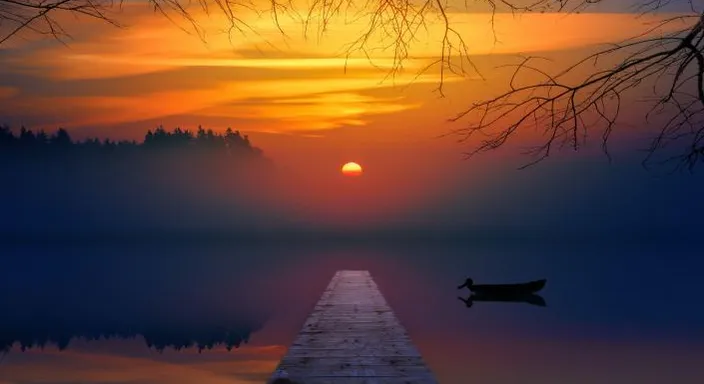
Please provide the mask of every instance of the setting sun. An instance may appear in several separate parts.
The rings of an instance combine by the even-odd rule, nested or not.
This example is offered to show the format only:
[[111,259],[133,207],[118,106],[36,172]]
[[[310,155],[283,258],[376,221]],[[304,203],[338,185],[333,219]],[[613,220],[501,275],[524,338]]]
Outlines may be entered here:
[[341,169],[342,173],[346,176],[359,176],[362,174],[363,170],[361,166],[357,163],[353,162],[349,162],[345,164],[344,164]]

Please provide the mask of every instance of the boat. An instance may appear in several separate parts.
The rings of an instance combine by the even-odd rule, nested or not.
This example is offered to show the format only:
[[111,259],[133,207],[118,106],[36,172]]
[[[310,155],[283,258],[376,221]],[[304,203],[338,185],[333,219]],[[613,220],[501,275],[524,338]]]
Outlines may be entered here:
[[535,293],[543,289],[546,283],[546,279],[537,280],[524,283],[508,284],[474,284],[472,279],[468,278],[463,285],[459,285],[458,289],[467,288],[474,293],[483,295],[494,296],[521,296]]

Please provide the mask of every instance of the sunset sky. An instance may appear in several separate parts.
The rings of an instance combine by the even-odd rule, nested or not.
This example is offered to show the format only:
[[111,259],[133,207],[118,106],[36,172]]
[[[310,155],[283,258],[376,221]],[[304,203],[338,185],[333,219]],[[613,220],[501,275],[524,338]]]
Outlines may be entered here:
[[[476,5],[466,11],[458,6],[449,8],[448,18],[466,42],[470,56],[479,73],[468,67],[463,76],[445,73],[442,96],[436,91],[441,77],[437,66],[421,72],[441,54],[442,25],[432,19],[427,30],[420,29],[401,71],[389,77],[394,64],[394,50],[386,47],[388,40],[370,39],[369,59],[359,50],[345,58],[345,47],[361,35],[370,19],[368,13],[356,18],[350,14],[331,17],[323,34],[315,17],[305,35],[301,21],[284,13],[278,18],[283,35],[266,12],[259,15],[243,7],[237,17],[255,31],[225,33],[228,23],[220,11],[207,14],[195,5],[189,9],[200,29],[195,33],[188,22],[175,15],[172,22],[139,1],[128,1],[113,17],[125,27],[121,29],[96,20],[61,14],[55,15],[71,36],[64,44],[26,31],[0,45],[0,118],[12,127],[53,130],[61,125],[77,138],[141,139],[146,131],[160,125],[193,129],[200,125],[222,131],[229,127],[243,131],[290,176],[290,198],[298,201],[289,205],[314,220],[350,215],[349,222],[374,216],[410,222],[409,206],[420,216],[430,212],[439,217],[451,211],[452,204],[437,208],[437,202],[491,195],[496,190],[507,191],[507,179],[524,190],[532,184],[523,176],[495,177],[500,170],[512,171],[528,159],[516,156],[527,143],[520,136],[506,149],[465,162],[460,161],[467,144],[458,144],[455,136],[440,137],[468,122],[446,123],[447,119],[477,101],[505,89],[510,71],[495,67],[516,62],[518,55],[541,55],[553,59],[555,67],[575,61],[601,44],[624,40],[645,31],[668,14],[637,17],[631,7],[611,1],[587,14],[496,14],[493,30],[487,7]],[[349,160],[361,163],[366,173],[352,184],[340,177],[339,167]],[[636,104],[624,107],[626,137],[641,137],[643,130],[631,128],[641,120],[629,120],[629,115],[638,111]],[[684,2],[676,3],[667,12],[685,11]],[[584,159],[582,153],[568,158]]]
[[[325,33],[319,34],[315,20],[305,35],[300,21],[291,16],[280,16],[279,23],[286,36],[281,33],[268,14],[259,16],[242,9],[241,22],[257,32],[224,33],[229,21],[220,13],[212,11],[210,17],[194,6],[191,11],[204,39],[194,34],[187,21],[176,19],[176,24],[136,2],[128,2],[114,18],[126,27],[121,29],[102,22],[60,14],[56,16],[71,36],[66,45],[25,32],[0,46],[2,114],[8,124],[49,129],[62,125],[81,136],[137,138],[158,122],[170,127],[178,124],[188,128],[200,123],[219,130],[231,125],[247,132],[268,133],[260,138],[274,154],[283,134],[312,139],[331,137],[338,131],[352,131],[357,141],[398,139],[398,132],[428,139],[450,129],[442,121],[473,101],[505,87],[505,73],[491,70],[509,55],[569,52],[572,57],[594,45],[620,41],[644,31],[657,19],[652,17],[635,18],[633,14],[617,13],[497,15],[494,35],[488,13],[453,12],[449,15],[452,25],[461,33],[486,82],[469,68],[465,77],[450,76],[446,79],[448,100],[438,100],[438,93],[428,92],[439,84],[438,66],[417,75],[441,54],[442,24],[431,20],[428,31],[419,31],[418,41],[410,45],[403,71],[385,80],[394,64],[394,50],[381,49],[390,42],[377,36],[369,40],[370,60],[357,50],[346,60],[344,48],[365,30],[370,17],[358,19],[343,15],[332,18]],[[389,127],[388,118],[396,123]]]

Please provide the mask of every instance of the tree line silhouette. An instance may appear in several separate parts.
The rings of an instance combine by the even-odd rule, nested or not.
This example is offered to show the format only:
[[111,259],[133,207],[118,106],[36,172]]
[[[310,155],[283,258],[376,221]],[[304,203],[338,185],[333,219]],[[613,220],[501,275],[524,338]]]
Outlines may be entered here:
[[38,348],[42,349],[53,344],[60,350],[65,350],[73,339],[83,339],[89,341],[105,339],[128,339],[142,336],[147,347],[161,352],[169,348],[177,351],[189,348],[195,348],[200,352],[222,346],[229,351],[249,342],[252,333],[261,330],[263,323],[259,323],[212,326],[202,325],[172,327],[166,330],[161,327],[141,328],[133,326],[110,326],[103,328],[99,324],[95,327],[83,325],[61,327],[45,325],[40,325],[30,328],[20,329],[13,327],[4,332],[0,333],[0,352],[9,352],[14,345],[22,351]]
[[[230,350],[246,344],[252,335],[263,328],[276,309],[275,292],[247,291],[246,287],[263,286],[258,282],[266,277],[251,273],[259,270],[260,261],[243,261],[249,253],[228,248],[193,246],[176,246],[142,247],[129,243],[125,246],[85,244],[77,248],[3,247],[0,292],[9,293],[0,295],[0,352],[55,346],[60,350],[69,348],[72,340],[130,339],[138,336],[145,345],[156,350],[193,348],[200,351],[220,347]],[[223,258],[219,255],[236,256]]]
[[126,140],[118,141],[108,139],[100,140],[96,138],[89,138],[82,141],[74,141],[66,129],[60,128],[52,134],[47,134],[43,129],[36,133],[23,127],[16,134],[7,126],[0,126],[0,153],[17,155],[60,154],[74,153],[81,154],[113,153],[124,154],[155,152],[167,150],[195,151],[233,155],[243,155],[262,156],[262,150],[253,146],[248,136],[229,128],[223,133],[217,133],[210,129],[205,129],[200,126],[196,132],[179,128],[169,131],[160,126],[153,131],[149,130],[141,143]]
[[47,236],[51,234],[80,234],[86,236],[107,233],[151,234],[162,231],[251,225],[246,212],[254,211],[253,202],[276,171],[273,162],[252,144],[248,136],[231,129],[219,133],[200,127],[194,131],[177,128],[169,132],[161,126],[145,133],[143,141],[133,141],[91,138],[76,140],[64,128],[48,133],[24,128],[12,130],[0,125],[0,180],[4,180],[8,187],[0,189],[0,199],[13,202],[0,216],[0,233],[10,239],[20,236]]

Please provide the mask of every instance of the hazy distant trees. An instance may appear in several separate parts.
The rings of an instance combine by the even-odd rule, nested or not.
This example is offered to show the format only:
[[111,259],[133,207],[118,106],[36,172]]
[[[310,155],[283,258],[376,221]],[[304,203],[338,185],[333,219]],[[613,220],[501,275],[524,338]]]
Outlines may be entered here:
[[170,132],[160,126],[153,131],[149,130],[146,134],[142,143],[134,141],[115,141],[108,139],[100,140],[96,138],[89,138],[82,141],[74,141],[66,130],[61,128],[49,135],[43,130],[36,133],[23,127],[15,134],[8,126],[0,126],[0,155],[29,156],[38,156],[55,154],[59,153],[63,155],[72,154],[80,155],[153,153],[162,153],[167,150],[175,150],[181,152],[198,152],[234,156],[249,156],[258,157],[262,156],[262,151],[252,145],[247,135],[243,135],[239,132],[228,128],[225,133],[217,133],[212,130],[199,127],[195,134],[189,130],[183,130],[179,127]]
[[199,127],[195,134],[188,130],[184,130],[177,128],[171,132],[164,130],[162,126],[153,131],[148,131],[144,139],[144,147],[149,149],[166,148],[206,148],[210,150],[223,150],[229,153],[244,152],[249,152],[259,154],[260,150],[252,146],[247,135],[243,135],[238,131],[234,131],[229,127],[224,134],[215,133],[212,129],[206,129]]
[[0,352],[7,352],[15,345],[23,351],[33,348],[44,348],[53,344],[60,350],[65,350],[73,339],[80,338],[91,341],[105,339],[126,339],[142,336],[147,346],[161,352],[168,348],[180,350],[187,348],[196,348],[199,352],[221,346],[229,351],[247,343],[252,332],[259,330],[261,324],[244,324],[237,327],[213,327],[201,323],[201,327],[185,325],[178,327],[171,326],[168,331],[153,327],[149,328],[145,327],[140,328],[127,326],[118,327],[112,324],[103,324],[99,323],[87,325],[80,324],[72,327],[66,326],[53,326],[42,324],[32,324],[24,327],[16,324],[5,324],[4,332],[0,333]]
[[75,140],[66,130],[60,129],[51,133],[21,129],[13,132],[5,126],[0,129],[0,200],[12,203],[4,205],[0,229],[3,236],[35,236],[39,233],[68,233],[82,235],[112,235],[118,232],[133,235],[207,228],[230,229],[252,223],[246,217],[253,203],[276,173],[273,163],[241,132],[229,130],[221,134],[201,127],[196,131],[177,129],[168,131],[162,127],[149,131],[142,142],[89,139]]

